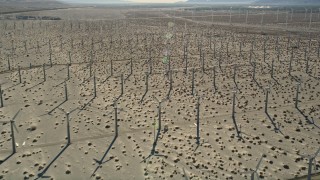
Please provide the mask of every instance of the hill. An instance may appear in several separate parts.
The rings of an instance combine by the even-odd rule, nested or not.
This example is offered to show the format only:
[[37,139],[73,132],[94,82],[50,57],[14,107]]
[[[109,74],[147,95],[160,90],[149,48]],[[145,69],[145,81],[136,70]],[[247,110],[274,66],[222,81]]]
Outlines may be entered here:
[[320,0],[257,0],[255,3],[259,4],[270,5],[320,5]]
[[187,3],[194,3],[209,4],[248,4],[254,2],[254,0],[243,0],[245,1],[241,0],[188,0]]
[[39,10],[50,9],[65,8],[69,6],[61,2],[53,0],[0,0],[0,5],[1,3],[0,10],[1,14],[5,14],[19,12],[23,12]]

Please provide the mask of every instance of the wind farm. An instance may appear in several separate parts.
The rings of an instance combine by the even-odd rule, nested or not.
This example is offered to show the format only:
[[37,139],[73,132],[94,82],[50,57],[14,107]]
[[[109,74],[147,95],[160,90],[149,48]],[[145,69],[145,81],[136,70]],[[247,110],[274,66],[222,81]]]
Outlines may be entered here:
[[0,9],[0,179],[238,179],[286,179],[290,180],[319,179],[320,167],[320,5],[288,5],[257,2],[218,4],[200,2],[186,2],[159,4],[131,3],[109,4],[70,4],[63,2],[49,1],[34,5],[30,2],[15,6],[18,2],[7,2]]

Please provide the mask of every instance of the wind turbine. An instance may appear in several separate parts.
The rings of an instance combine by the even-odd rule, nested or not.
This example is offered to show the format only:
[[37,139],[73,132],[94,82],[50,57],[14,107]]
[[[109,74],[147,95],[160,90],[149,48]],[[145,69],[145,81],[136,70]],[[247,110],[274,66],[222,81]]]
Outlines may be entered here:
[[1,123],[6,123],[10,122],[11,129],[11,133],[12,149],[12,154],[16,153],[16,146],[14,132],[14,128],[18,133],[18,130],[15,124],[15,120],[20,112],[21,110],[20,108],[19,110],[10,121],[1,121]]
[[205,95],[200,96],[196,90],[195,95],[197,97],[196,110],[196,116],[197,124],[196,122],[197,131],[196,136],[197,134],[196,143],[198,146],[200,143],[200,101],[204,96]]
[[237,87],[233,87],[235,88],[232,90],[233,95],[232,108],[232,119],[237,133],[237,137],[239,137],[240,139],[241,135],[240,134],[241,132],[238,128],[238,127],[235,117],[235,105],[236,107],[235,103],[236,99],[238,100],[236,96],[237,91]]
[[161,130],[161,108],[162,102],[166,102],[164,101],[168,100],[168,98],[164,98],[161,100],[157,99],[153,94],[153,98],[158,104],[158,129]]
[[312,10],[311,8],[310,14],[309,27],[309,29],[311,29],[312,19]]
[[249,13],[247,9],[246,14],[246,24],[248,24],[248,15]]
[[303,8],[305,9],[305,15],[304,19],[305,21],[307,17],[307,13],[308,9],[307,8]]
[[78,109],[78,108],[73,109],[71,112],[67,111],[67,112],[63,110],[65,109],[59,108],[58,108],[59,110],[63,112],[66,116],[67,132],[67,144],[69,145],[71,144],[71,140],[70,125],[70,114],[74,111]]
[[3,98],[3,94],[4,92],[1,87],[1,83],[0,85],[0,108],[4,107]]
[[249,171],[245,173],[251,174],[251,175],[250,179],[253,180],[255,180],[255,174],[257,178],[257,180],[261,179],[259,178],[259,174],[257,172],[261,164],[263,157],[264,159],[264,154],[263,154],[258,163],[255,169],[256,170]]
[[[115,124],[115,134],[113,139],[111,143],[106,151],[100,160],[94,159],[100,166],[103,163],[103,161],[107,155],[113,145],[118,137],[118,111],[121,111],[128,112],[123,109],[124,108],[119,108],[117,104],[118,104],[118,98],[114,98],[113,104],[112,105],[114,109],[115,110],[113,110],[106,114],[108,115],[114,112]],[[95,171],[98,171],[96,170],[100,167],[99,165]]]
[[231,6],[229,12],[230,10],[230,15],[229,22],[231,25],[232,15],[232,7]]
[[314,167],[316,171],[316,157],[319,155],[320,151],[320,146],[318,149],[314,154],[310,155],[303,155],[302,158],[308,158],[309,162],[308,160],[308,171],[307,180],[311,180],[312,172],[312,163],[314,160]]

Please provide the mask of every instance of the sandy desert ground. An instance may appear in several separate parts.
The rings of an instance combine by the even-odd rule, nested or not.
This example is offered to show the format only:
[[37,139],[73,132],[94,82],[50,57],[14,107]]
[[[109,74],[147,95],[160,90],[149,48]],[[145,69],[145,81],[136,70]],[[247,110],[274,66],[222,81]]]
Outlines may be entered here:
[[[320,157],[311,156],[320,149],[320,64],[319,59],[320,33],[320,18],[316,12],[311,16],[298,9],[292,15],[282,10],[278,15],[276,10],[265,11],[253,10],[246,16],[246,11],[236,12],[230,16],[228,10],[192,10],[188,8],[102,7],[80,8],[27,12],[3,16],[0,21],[0,82],[1,86],[0,131],[0,179],[236,179],[250,179],[252,173],[255,179],[305,179],[309,168],[309,159],[312,159],[312,174],[320,173]],[[12,17],[17,15],[42,17],[46,16],[59,17],[63,20],[16,20]],[[316,175],[311,179],[320,179]]]

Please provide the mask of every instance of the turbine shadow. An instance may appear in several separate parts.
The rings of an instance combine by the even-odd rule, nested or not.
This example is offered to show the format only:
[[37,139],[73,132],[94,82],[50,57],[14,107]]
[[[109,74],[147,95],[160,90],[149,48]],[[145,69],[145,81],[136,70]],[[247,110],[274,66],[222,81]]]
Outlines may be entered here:
[[37,178],[35,179],[43,178],[43,176],[54,162],[59,158],[64,151],[68,148],[70,144],[66,144],[66,145],[54,158],[46,167],[46,168],[43,169],[42,172],[39,173]]
[[34,85],[35,86],[30,87],[24,90],[26,91],[30,90],[44,83],[46,81],[43,81],[39,83]]
[[236,116],[232,115],[232,119],[236,130],[237,136],[239,139],[242,139],[241,132],[238,128],[235,117]]
[[271,117],[268,112],[265,112],[267,116],[274,128],[274,130],[276,133],[280,132],[283,136],[283,134],[280,129],[281,128],[277,127],[276,123],[274,121]]
[[103,81],[101,82],[104,83],[109,80],[112,76],[111,74],[110,76],[109,76]]
[[255,78],[253,80],[260,89],[263,89],[261,85],[259,84]]
[[145,92],[140,101],[140,103],[142,103],[148,91],[145,91]]
[[316,124],[315,123],[313,119],[308,119],[310,118],[306,115],[305,115],[303,111],[298,108],[300,107],[296,107],[296,108],[299,112],[305,119],[308,123],[313,125],[319,129],[320,129],[320,126]]
[[12,153],[4,159],[2,160],[0,160],[0,165],[4,163],[6,161],[15,154],[13,153]]
[[98,169],[102,167],[101,165],[111,160],[113,158],[111,158],[108,160],[104,162],[103,161],[111,149],[116,140],[118,136],[117,134],[113,139],[111,143],[106,151],[100,160],[94,159],[95,162],[99,164],[98,165],[91,175],[90,177],[94,177],[93,176],[97,171]]
[[280,85],[279,81],[273,77],[271,78],[277,83],[275,84]]
[[63,104],[68,101],[66,100],[65,100],[62,102],[51,110],[52,111],[50,111],[46,114],[50,114],[49,115]]
[[139,163],[146,162],[146,160],[153,156],[163,156],[165,155],[156,154],[156,150],[155,149],[157,145],[158,140],[160,135],[160,131],[161,131],[159,127],[157,133],[157,134],[155,139],[150,153],[148,157],[147,157]]
[[78,113],[78,114],[82,111],[89,105],[92,103],[95,98],[94,96],[93,98],[88,101],[88,102],[83,105],[83,107],[81,107],[79,112]]

